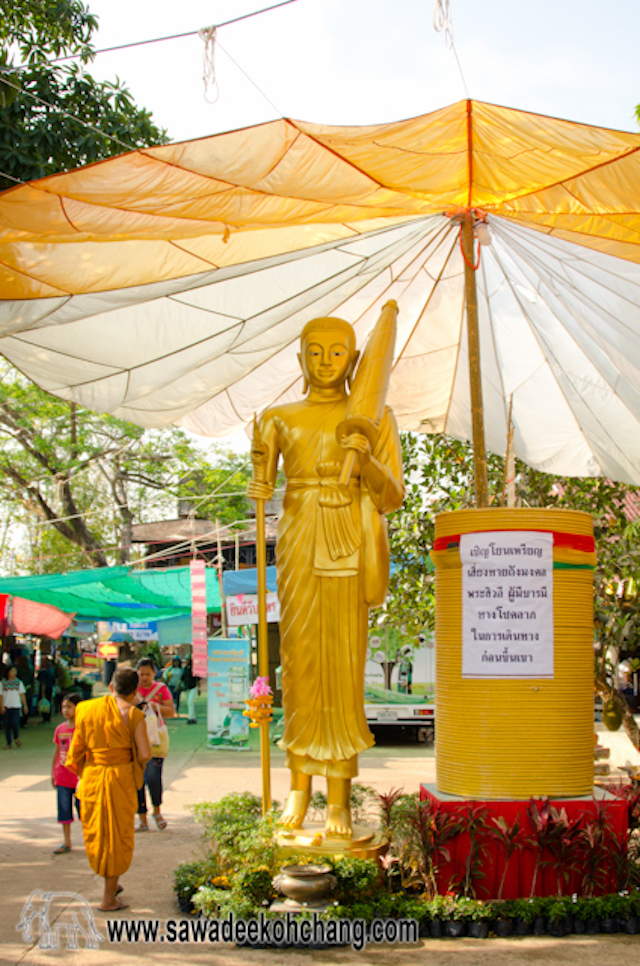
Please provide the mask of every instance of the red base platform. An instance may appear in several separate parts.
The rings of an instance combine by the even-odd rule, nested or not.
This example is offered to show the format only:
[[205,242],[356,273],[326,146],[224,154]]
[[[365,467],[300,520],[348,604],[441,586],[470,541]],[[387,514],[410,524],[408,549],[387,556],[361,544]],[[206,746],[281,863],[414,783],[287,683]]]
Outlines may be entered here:
[[[596,786],[592,797],[565,799],[551,799],[550,804],[557,809],[564,808],[569,819],[581,819],[585,821],[596,816],[598,808],[605,807],[611,835],[620,848],[626,848],[628,833],[628,804]],[[489,825],[493,828],[492,817],[503,817],[511,827],[518,817],[525,836],[534,836],[534,830],[527,814],[528,801],[469,801],[440,792],[432,785],[420,784],[420,800],[429,800],[443,812],[462,817],[470,804],[481,805],[488,810]],[[501,898],[529,898],[537,856],[533,849],[525,848],[513,853],[509,861]],[[482,866],[483,876],[473,882],[477,899],[497,898],[506,862],[503,850],[495,839],[485,835],[483,841],[486,851]],[[452,882],[461,878],[469,851],[469,836],[465,831],[447,841],[446,846],[450,861],[440,856],[436,879],[438,891],[445,894]],[[545,850],[537,876],[534,894],[540,896],[557,895],[559,891],[558,873],[553,867],[551,854]],[[618,889],[613,860],[595,891],[597,895],[614,892]],[[579,869],[571,872],[568,882],[563,881],[561,892],[566,895],[581,891],[582,873]]]

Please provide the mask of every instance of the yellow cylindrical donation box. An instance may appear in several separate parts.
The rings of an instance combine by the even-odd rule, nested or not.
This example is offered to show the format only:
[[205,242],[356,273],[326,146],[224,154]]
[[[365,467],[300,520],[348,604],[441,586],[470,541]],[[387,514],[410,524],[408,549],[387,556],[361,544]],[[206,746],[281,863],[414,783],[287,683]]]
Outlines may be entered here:
[[436,639],[437,787],[441,792],[476,799],[526,799],[532,796],[571,797],[591,794],[593,783],[593,573],[596,562],[592,516],[579,511],[491,508],[437,514],[433,558],[436,570]]

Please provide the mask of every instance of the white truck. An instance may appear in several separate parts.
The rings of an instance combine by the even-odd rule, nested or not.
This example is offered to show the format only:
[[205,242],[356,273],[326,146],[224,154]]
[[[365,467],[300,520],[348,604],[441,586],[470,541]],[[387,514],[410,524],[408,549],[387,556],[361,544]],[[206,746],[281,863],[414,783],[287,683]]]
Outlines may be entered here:
[[433,742],[435,735],[435,654],[433,636],[429,634],[421,634],[415,642],[399,643],[395,632],[376,629],[369,637],[369,652],[365,670],[365,714],[371,728],[393,726],[413,729],[419,742]]

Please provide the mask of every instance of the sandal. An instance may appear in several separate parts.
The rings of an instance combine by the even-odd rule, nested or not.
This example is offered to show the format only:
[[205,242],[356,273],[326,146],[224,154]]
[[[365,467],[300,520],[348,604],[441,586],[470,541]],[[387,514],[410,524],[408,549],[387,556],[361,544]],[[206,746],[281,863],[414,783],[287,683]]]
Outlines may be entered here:
[[97,907],[98,911],[105,913],[110,913],[117,912],[125,910],[129,908],[128,904],[119,899],[116,907],[108,909],[104,909],[101,907]]
[[67,853],[71,851],[71,847],[65,844],[64,844],[53,850],[53,854],[60,855],[58,854],[63,854]]
[[150,827],[146,824],[141,822],[137,824],[135,828],[135,832],[148,832]]
[[123,892],[124,888],[123,886],[119,884],[116,889],[115,891],[115,895],[117,896],[121,893]]
[[167,823],[165,819],[160,815],[156,816],[154,815],[153,817],[157,827],[159,830],[163,830],[167,827]]

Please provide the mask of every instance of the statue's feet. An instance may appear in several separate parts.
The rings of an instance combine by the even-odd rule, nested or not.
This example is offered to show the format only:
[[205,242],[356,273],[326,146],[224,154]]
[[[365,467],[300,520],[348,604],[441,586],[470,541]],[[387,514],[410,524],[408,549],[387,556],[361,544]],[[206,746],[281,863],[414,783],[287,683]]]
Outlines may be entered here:
[[351,818],[349,809],[339,805],[333,804],[329,804],[327,810],[327,816],[325,824],[325,835],[329,837],[351,838],[352,833]]
[[292,790],[288,797],[286,807],[279,820],[278,824],[282,827],[293,829],[301,828],[305,818],[310,798],[310,792],[307,790]]

